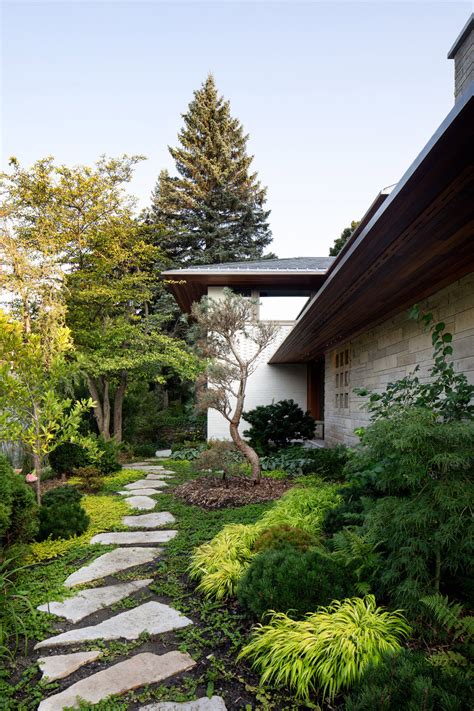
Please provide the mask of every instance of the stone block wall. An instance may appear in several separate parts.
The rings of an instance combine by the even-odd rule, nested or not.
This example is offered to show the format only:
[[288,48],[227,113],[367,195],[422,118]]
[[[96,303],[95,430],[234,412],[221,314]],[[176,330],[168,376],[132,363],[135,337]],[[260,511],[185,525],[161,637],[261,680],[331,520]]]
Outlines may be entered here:
[[[387,383],[403,377],[411,372],[416,365],[420,366],[420,377],[427,382],[432,364],[432,347],[430,333],[424,333],[421,325],[409,319],[406,310],[326,354],[325,377],[325,442],[330,446],[338,443],[355,444],[358,440],[353,430],[368,423],[370,415],[362,408],[365,399],[354,394],[353,388],[366,387],[379,392],[383,391]],[[454,360],[456,371],[465,373],[470,382],[474,384],[474,272],[435,294],[419,305],[433,312],[436,321],[444,321],[453,335]],[[349,351],[349,362],[348,366],[349,380],[347,387],[338,383],[336,388],[336,377],[347,367],[336,367],[336,357],[347,350]],[[340,398],[347,393],[347,401],[342,397],[342,408]]]

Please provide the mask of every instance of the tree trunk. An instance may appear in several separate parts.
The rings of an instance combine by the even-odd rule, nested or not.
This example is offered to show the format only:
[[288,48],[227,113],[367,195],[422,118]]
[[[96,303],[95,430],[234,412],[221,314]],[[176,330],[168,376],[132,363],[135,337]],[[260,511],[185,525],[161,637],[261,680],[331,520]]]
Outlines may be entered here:
[[238,424],[231,420],[230,425],[230,433],[234,443],[250,464],[251,466],[252,481],[256,484],[260,482],[261,478],[261,470],[259,456],[251,446],[242,439],[238,430]]
[[110,438],[110,425],[111,413],[109,391],[109,384],[106,378],[102,376],[103,405],[102,404],[103,414],[103,429],[101,434],[107,442]]
[[41,505],[41,486],[42,464],[41,457],[37,453],[33,452],[33,458],[34,470],[37,480],[35,485],[36,489],[36,496],[38,505]]
[[108,381],[104,378],[101,379],[102,385],[102,399],[97,383],[89,374],[87,377],[87,382],[90,394],[95,403],[94,408],[94,414],[99,432],[104,438],[106,440],[110,439],[110,403],[108,387]]
[[124,395],[125,395],[127,384],[127,376],[126,372],[121,372],[120,382],[115,392],[114,401],[114,413],[113,424],[114,440],[119,444],[122,440],[122,415]]

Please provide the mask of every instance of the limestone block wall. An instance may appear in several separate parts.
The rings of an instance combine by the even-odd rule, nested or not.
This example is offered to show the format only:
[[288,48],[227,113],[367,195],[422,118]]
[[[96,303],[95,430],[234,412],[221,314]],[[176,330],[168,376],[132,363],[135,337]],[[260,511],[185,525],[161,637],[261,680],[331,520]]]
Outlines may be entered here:
[[[427,381],[432,361],[432,347],[430,333],[424,333],[421,325],[408,319],[406,310],[352,340],[342,344],[336,350],[326,353],[325,376],[325,441],[328,446],[339,443],[354,444],[359,440],[354,434],[354,429],[368,423],[369,415],[362,407],[365,399],[354,394],[353,389],[357,387],[366,387],[379,392],[383,391],[387,383],[405,376],[413,370],[416,365],[420,366],[420,379]],[[474,272],[427,299],[421,305],[431,311],[437,321],[445,321],[449,332],[453,333],[454,361],[456,371],[465,373],[470,382],[474,384]],[[348,350],[350,363],[341,365],[341,354]]]
[[[293,326],[293,323],[283,322],[279,324],[279,331],[276,339],[259,357],[256,370],[249,379],[246,396],[245,409],[249,410],[259,405],[268,405],[283,399],[292,399],[299,404],[304,411],[307,407],[307,392],[306,365],[269,365],[268,361],[280,344],[286,337]],[[216,410],[208,409],[208,439],[230,439],[228,422]],[[208,291],[210,297],[218,299],[222,291],[221,287],[210,287]],[[248,423],[242,422],[240,429],[242,433],[248,427]],[[250,344],[242,342],[241,346],[243,353]]]

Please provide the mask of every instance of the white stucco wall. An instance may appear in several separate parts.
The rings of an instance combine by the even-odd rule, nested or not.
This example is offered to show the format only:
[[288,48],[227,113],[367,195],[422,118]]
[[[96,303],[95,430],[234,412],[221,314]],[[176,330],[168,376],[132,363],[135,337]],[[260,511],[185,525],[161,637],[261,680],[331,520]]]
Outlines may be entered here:
[[[245,410],[249,410],[259,405],[266,405],[285,399],[293,399],[305,411],[307,407],[307,392],[306,365],[268,365],[268,361],[279,345],[286,337],[293,326],[292,323],[285,322],[280,324],[280,329],[276,338],[269,348],[260,355],[255,372],[249,379],[245,402]],[[211,408],[208,412],[208,439],[230,439],[228,423],[222,415]],[[218,298],[222,293],[222,287],[209,287],[208,294],[213,298]],[[242,420],[240,429],[242,433],[249,425]]]

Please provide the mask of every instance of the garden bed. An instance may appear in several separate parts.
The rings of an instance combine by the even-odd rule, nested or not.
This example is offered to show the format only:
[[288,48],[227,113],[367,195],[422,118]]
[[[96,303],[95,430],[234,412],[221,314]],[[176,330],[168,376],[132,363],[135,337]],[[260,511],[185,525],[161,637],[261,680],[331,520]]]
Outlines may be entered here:
[[178,486],[174,491],[176,497],[189,504],[196,505],[208,509],[217,509],[236,506],[241,506],[253,503],[261,503],[274,500],[281,497],[292,485],[288,480],[278,480],[263,476],[258,485],[249,478],[241,477],[231,477],[224,479],[209,474],[209,476],[201,476]]

